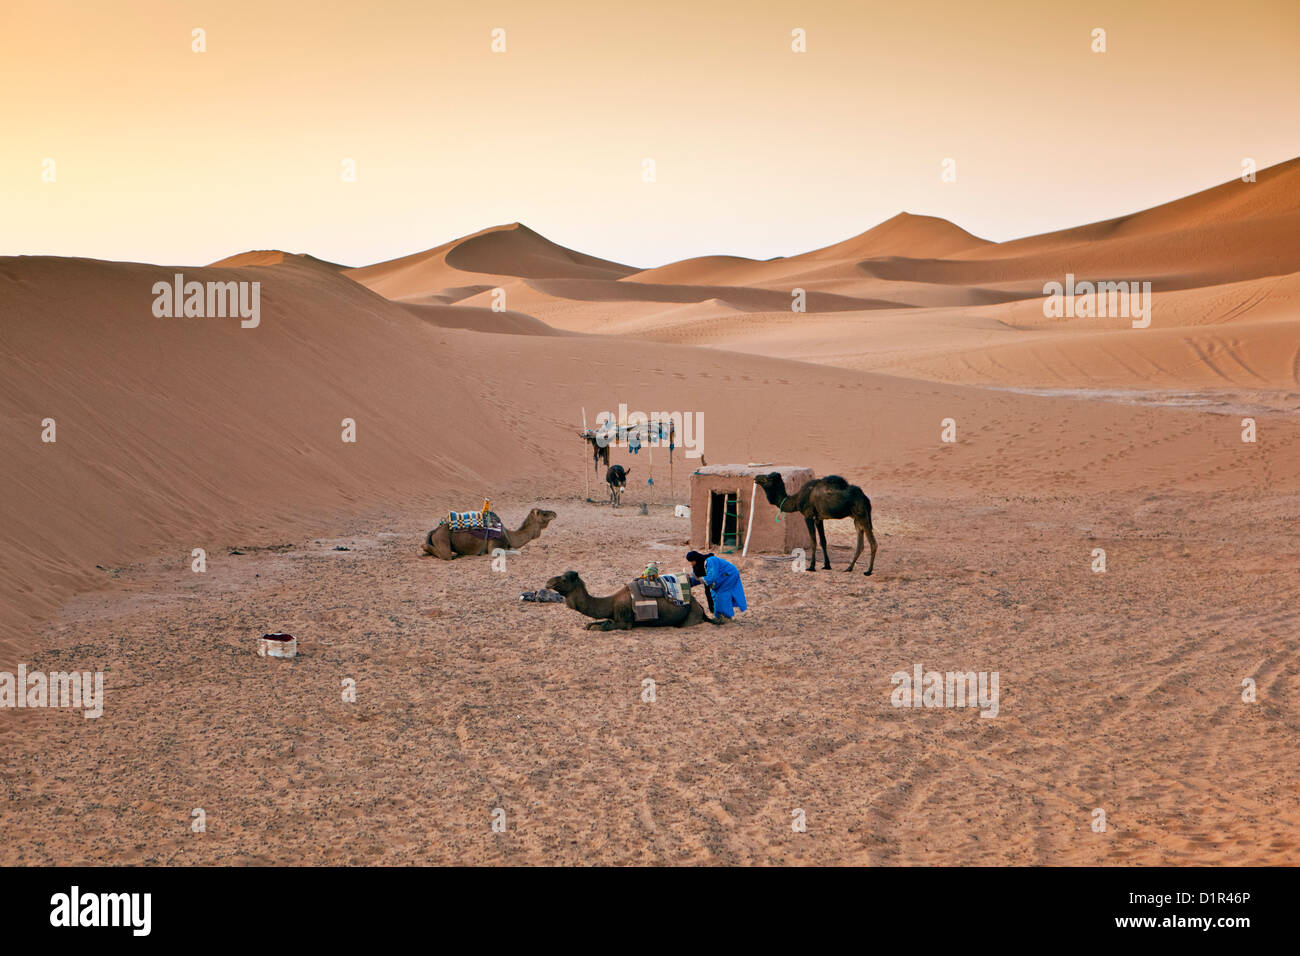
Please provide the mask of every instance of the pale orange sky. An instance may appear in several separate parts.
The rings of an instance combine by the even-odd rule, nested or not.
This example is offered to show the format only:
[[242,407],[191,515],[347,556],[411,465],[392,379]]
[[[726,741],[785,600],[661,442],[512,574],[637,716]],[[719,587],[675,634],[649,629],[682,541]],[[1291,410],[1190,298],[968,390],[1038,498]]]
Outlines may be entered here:
[[[197,265],[250,248],[283,248],[357,266],[417,251],[494,224],[519,220],[569,248],[645,267],[708,252],[764,257],[797,253],[853,235],[901,211],[942,216],[985,238],[1002,240],[1136,211],[1237,177],[1244,156],[1264,167],[1300,155],[1300,1],[1268,0],[1241,5],[1181,0],[1063,3],[1028,0],[920,2],[758,2],[657,0],[653,3],[533,2],[138,2],[87,5],[46,0],[2,0],[0,15],[0,254],[47,254]],[[1107,29],[1107,53],[1090,52],[1092,28]],[[808,53],[791,52],[791,29],[807,30]],[[490,52],[492,28],[506,29],[507,53]],[[190,52],[194,27],[207,30],[207,53]],[[357,161],[357,183],[340,181],[342,159]],[[941,161],[956,160],[957,182],[941,183]],[[657,182],[642,183],[642,159],[656,161]],[[55,160],[56,183],[40,180],[45,158]]]

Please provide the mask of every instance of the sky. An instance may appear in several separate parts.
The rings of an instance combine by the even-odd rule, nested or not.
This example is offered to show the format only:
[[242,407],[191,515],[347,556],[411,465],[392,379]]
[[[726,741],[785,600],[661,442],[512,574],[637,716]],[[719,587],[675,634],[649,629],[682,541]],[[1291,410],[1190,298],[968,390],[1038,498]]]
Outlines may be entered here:
[[[197,265],[250,249],[282,249],[358,266],[426,249],[488,226],[517,221],[572,249],[645,268],[705,253],[765,258],[799,253],[855,235],[901,211],[944,217],[983,238],[1000,241],[1131,213],[1236,178],[1247,156],[1262,168],[1300,155],[1300,1],[1266,0],[1243,4],[1177,0],[1071,3],[1037,0],[867,2],[672,0],[637,3],[553,2],[277,2],[273,0],[122,0],[112,3],[4,0],[0,4],[0,255],[38,254]],[[193,52],[193,30],[204,30],[205,52]],[[792,50],[794,30],[804,30],[806,52]],[[1093,52],[1097,28],[1105,29],[1106,52]],[[496,29],[504,30],[504,53],[492,49]]]

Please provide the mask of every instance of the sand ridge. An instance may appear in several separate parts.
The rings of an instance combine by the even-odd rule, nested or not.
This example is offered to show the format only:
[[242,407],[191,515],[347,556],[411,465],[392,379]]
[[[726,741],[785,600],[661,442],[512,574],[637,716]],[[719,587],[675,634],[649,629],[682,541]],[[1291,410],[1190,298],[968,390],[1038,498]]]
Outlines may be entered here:
[[[1300,389],[1296,288],[1300,270],[1300,159],[1260,171],[1255,182],[1231,181],[1187,197],[1116,219],[1003,243],[987,242],[939,218],[902,213],[852,238],[798,255],[763,261],[720,255],[695,258],[639,271],[567,250],[518,224],[490,229],[415,255],[346,273],[389,298],[487,308],[505,305],[556,328],[750,352],[966,384],[1141,388],[1196,387]],[[1129,314],[1056,319],[1044,311],[1044,288],[1071,275],[1079,280],[1151,283],[1151,327],[1124,339],[1096,334],[1129,328]]]

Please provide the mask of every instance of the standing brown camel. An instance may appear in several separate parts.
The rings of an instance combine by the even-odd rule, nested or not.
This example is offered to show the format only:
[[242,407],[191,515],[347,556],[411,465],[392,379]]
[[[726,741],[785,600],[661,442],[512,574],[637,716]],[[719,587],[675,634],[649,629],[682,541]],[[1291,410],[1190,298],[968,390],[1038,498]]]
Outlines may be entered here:
[[657,598],[658,619],[639,621],[635,619],[634,602],[629,587],[625,585],[612,595],[604,597],[591,597],[577,572],[569,571],[562,575],[551,578],[545,588],[562,594],[568,607],[596,620],[586,625],[587,629],[610,630],[643,627],[686,627],[705,622],[719,624],[717,620],[706,616],[704,609],[692,595],[689,606],[676,605],[666,598]]
[[429,532],[423,545],[423,553],[449,561],[460,555],[479,555],[487,553],[496,546],[515,551],[538,536],[556,516],[554,511],[532,508],[519,528],[513,531],[502,529],[502,537],[488,538],[478,536],[468,531],[451,531],[450,526],[444,522]]
[[806,521],[811,541],[811,559],[807,570],[816,571],[817,535],[820,535],[825,569],[831,569],[824,528],[824,520],[852,517],[858,533],[857,549],[853,559],[846,571],[851,571],[862,553],[864,533],[870,544],[870,564],[864,575],[872,575],[878,545],[873,533],[870,501],[860,487],[848,484],[842,477],[832,475],[809,481],[791,496],[786,490],[779,471],[755,477],[756,483],[763,489],[768,500],[782,512],[802,514]]

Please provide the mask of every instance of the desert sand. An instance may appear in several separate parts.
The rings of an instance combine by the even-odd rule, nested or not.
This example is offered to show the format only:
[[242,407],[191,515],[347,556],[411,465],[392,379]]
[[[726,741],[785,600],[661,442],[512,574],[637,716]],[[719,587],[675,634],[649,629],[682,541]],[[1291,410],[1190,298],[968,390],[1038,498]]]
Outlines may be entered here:
[[[905,214],[826,249],[764,263],[718,255],[644,270],[565,249],[517,222],[363,269],[270,250],[238,254],[206,268],[34,257],[0,258],[0,434],[4,487],[0,558],[0,668],[105,670],[104,717],[57,710],[1,710],[0,863],[553,863],[1188,864],[1300,862],[1300,545],[1300,160],[1119,220],[996,245],[942,220]],[[695,461],[637,458],[621,510],[586,501],[590,459],[575,434],[582,416],[619,405],[704,413],[710,463],[768,461],[843,475],[871,495],[881,551],[873,577],[841,574],[853,543],[850,522],[828,522],[835,572],[797,575],[784,555],[739,558],[751,610],[724,627],[597,633],[565,606],[521,604],[517,595],[570,568],[606,594],[653,560],[680,567],[687,521],[673,516]],[[421,558],[421,537],[447,510],[475,508],[487,496],[513,527],[533,505],[558,512],[550,528],[497,571],[486,560]],[[1152,281],[1154,320],[1044,318],[1042,285],[1065,276]],[[891,675],[919,663],[928,669],[999,672],[1001,713],[892,707]],[[177,272],[189,279],[261,282],[261,321],[154,318],[151,285]],[[297,634],[303,653],[288,663],[257,658],[255,639],[270,629]],[[794,287],[807,290],[807,313],[789,311]],[[192,549],[206,549],[207,572],[191,572]],[[40,441],[43,419],[57,420],[57,442]],[[343,418],[356,421],[357,442],[340,441]],[[207,832],[191,832],[193,809],[204,808]],[[1242,702],[1243,679],[1257,683],[1258,701]],[[940,441],[943,420],[955,421],[957,442]]]

